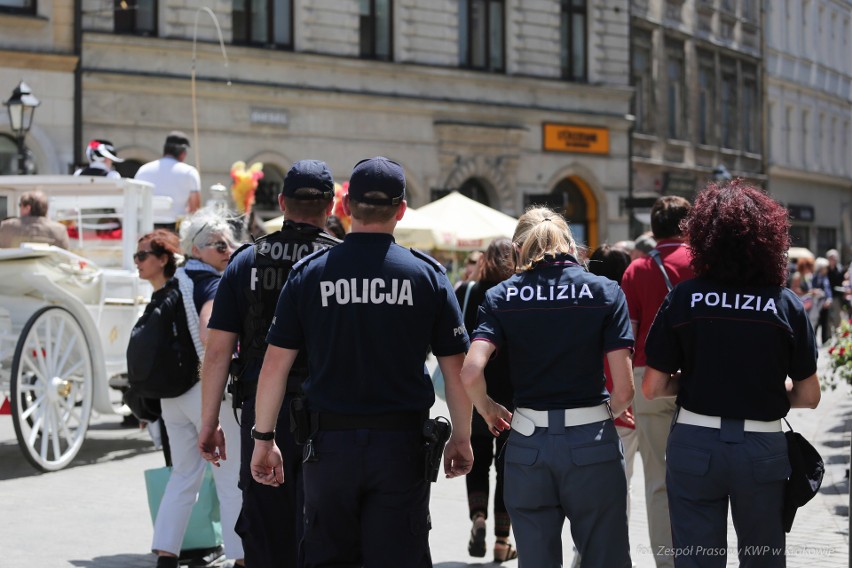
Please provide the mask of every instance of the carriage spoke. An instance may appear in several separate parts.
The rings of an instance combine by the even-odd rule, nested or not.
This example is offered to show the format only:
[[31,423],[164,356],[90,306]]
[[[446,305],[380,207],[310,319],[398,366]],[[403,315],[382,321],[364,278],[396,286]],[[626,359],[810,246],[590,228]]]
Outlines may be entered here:
[[21,413],[21,418],[26,421],[33,413],[39,410],[45,399],[45,394],[35,399],[26,410]]
[[49,361],[52,368],[57,369],[61,367],[58,364],[61,347],[60,343],[63,337],[65,326],[65,319],[60,319],[58,327],[55,332],[55,333],[50,336],[50,343],[52,344],[52,348],[48,353]]
[[48,437],[47,433],[50,427],[51,414],[50,413],[50,407],[48,404],[45,409],[44,416],[44,420],[42,421],[41,432],[41,438],[40,449],[39,453],[42,459],[46,460],[47,451],[48,443]]
[[70,377],[70,375],[75,372],[84,365],[84,360],[78,360],[67,370],[57,368],[56,376],[60,377],[67,380],[81,382],[85,379],[81,376]]
[[38,364],[42,374],[45,377],[49,377],[50,374],[46,366],[46,362],[44,357],[43,348],[40,341],[39,335],[35,334],[33,337],[33,343],[35,343],[35,349],[33,349],[31,353],[24,356],[31,357],[33,352],[35,359]]
[[[76,336],[71,336],[68,343],[65,348],[60,361],[57,364],[55,368],[57,369],[57,375],[63,376],[58,370],[63,369],[70,355],[75,351],[77,340]],[[82,363],[78,359],[77,364]],[[68,371],[67,374],[71,374],[71,371]]]
[[61,418],[59,415],[58,408],[54,407],[53,412],[54,417],[52,426],[48,434],[51,438],[52,443],[54,460],[58,460],[61,456],[60,441],[59,434],[60,424],[62,424]]
[[37,368],[30,357],[25,357],[21,360],[29,370],[31,372],[35,375],[39,382],[45,382],[47,374],[41,369]]

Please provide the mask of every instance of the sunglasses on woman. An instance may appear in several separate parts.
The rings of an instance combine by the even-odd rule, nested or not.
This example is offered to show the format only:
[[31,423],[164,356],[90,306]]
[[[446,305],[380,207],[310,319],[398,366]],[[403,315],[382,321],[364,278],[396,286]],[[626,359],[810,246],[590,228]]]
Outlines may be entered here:
[[223,253],[227,252],[230,248],[230,246],[227,242],[223,241],[215,241],[217,242],[207,243],[203,248],[214,248],[219,253]]
[[149,255],[155,255],[156,253],[150,250],[145,251],[139,251],[134,254],[133,259],[139,262],[143,262],[147,259]]

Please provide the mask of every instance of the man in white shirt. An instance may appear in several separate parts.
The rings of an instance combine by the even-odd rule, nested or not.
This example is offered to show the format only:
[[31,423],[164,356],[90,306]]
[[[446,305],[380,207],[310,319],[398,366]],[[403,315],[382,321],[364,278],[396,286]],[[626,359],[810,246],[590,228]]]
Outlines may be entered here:
[[155,220],[156,224],[169,225],[173,229],[180,218],[193,213],[200,207],[200,177],[196,168],[184,163],[190,143],[187,135],[180,131],[172,131],[166,139],[162,158],[142,165],[134,178],[154,184],[154,196],[167,196],[172,198],[172,211],[166,214],[158,216]]

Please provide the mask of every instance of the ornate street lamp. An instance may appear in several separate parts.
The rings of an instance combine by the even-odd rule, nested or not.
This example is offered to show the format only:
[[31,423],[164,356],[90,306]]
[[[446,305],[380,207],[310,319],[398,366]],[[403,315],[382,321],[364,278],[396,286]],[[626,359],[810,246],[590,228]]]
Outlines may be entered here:
[[25,138],[32,125],[34,110],[41,103],[32,93],[31,88],[22,80],[14,90],[12,95],[4,104],[8,110],[10,126],[17,142],[18,150],[18,173],[24,175],[28,173],[28,152],[25,145]]

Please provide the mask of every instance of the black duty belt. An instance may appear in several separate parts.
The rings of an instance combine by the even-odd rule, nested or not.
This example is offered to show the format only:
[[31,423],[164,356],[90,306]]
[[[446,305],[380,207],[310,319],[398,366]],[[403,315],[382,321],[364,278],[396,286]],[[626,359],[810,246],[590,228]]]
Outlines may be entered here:
[[422,430],[424,420],[428,418],[428,412],[407,412],[376,415],[352,415],[325,413],[311,413],[311,431],[322,430],[328,431],[337,430],[353,430],[364,429],[387,430]]

